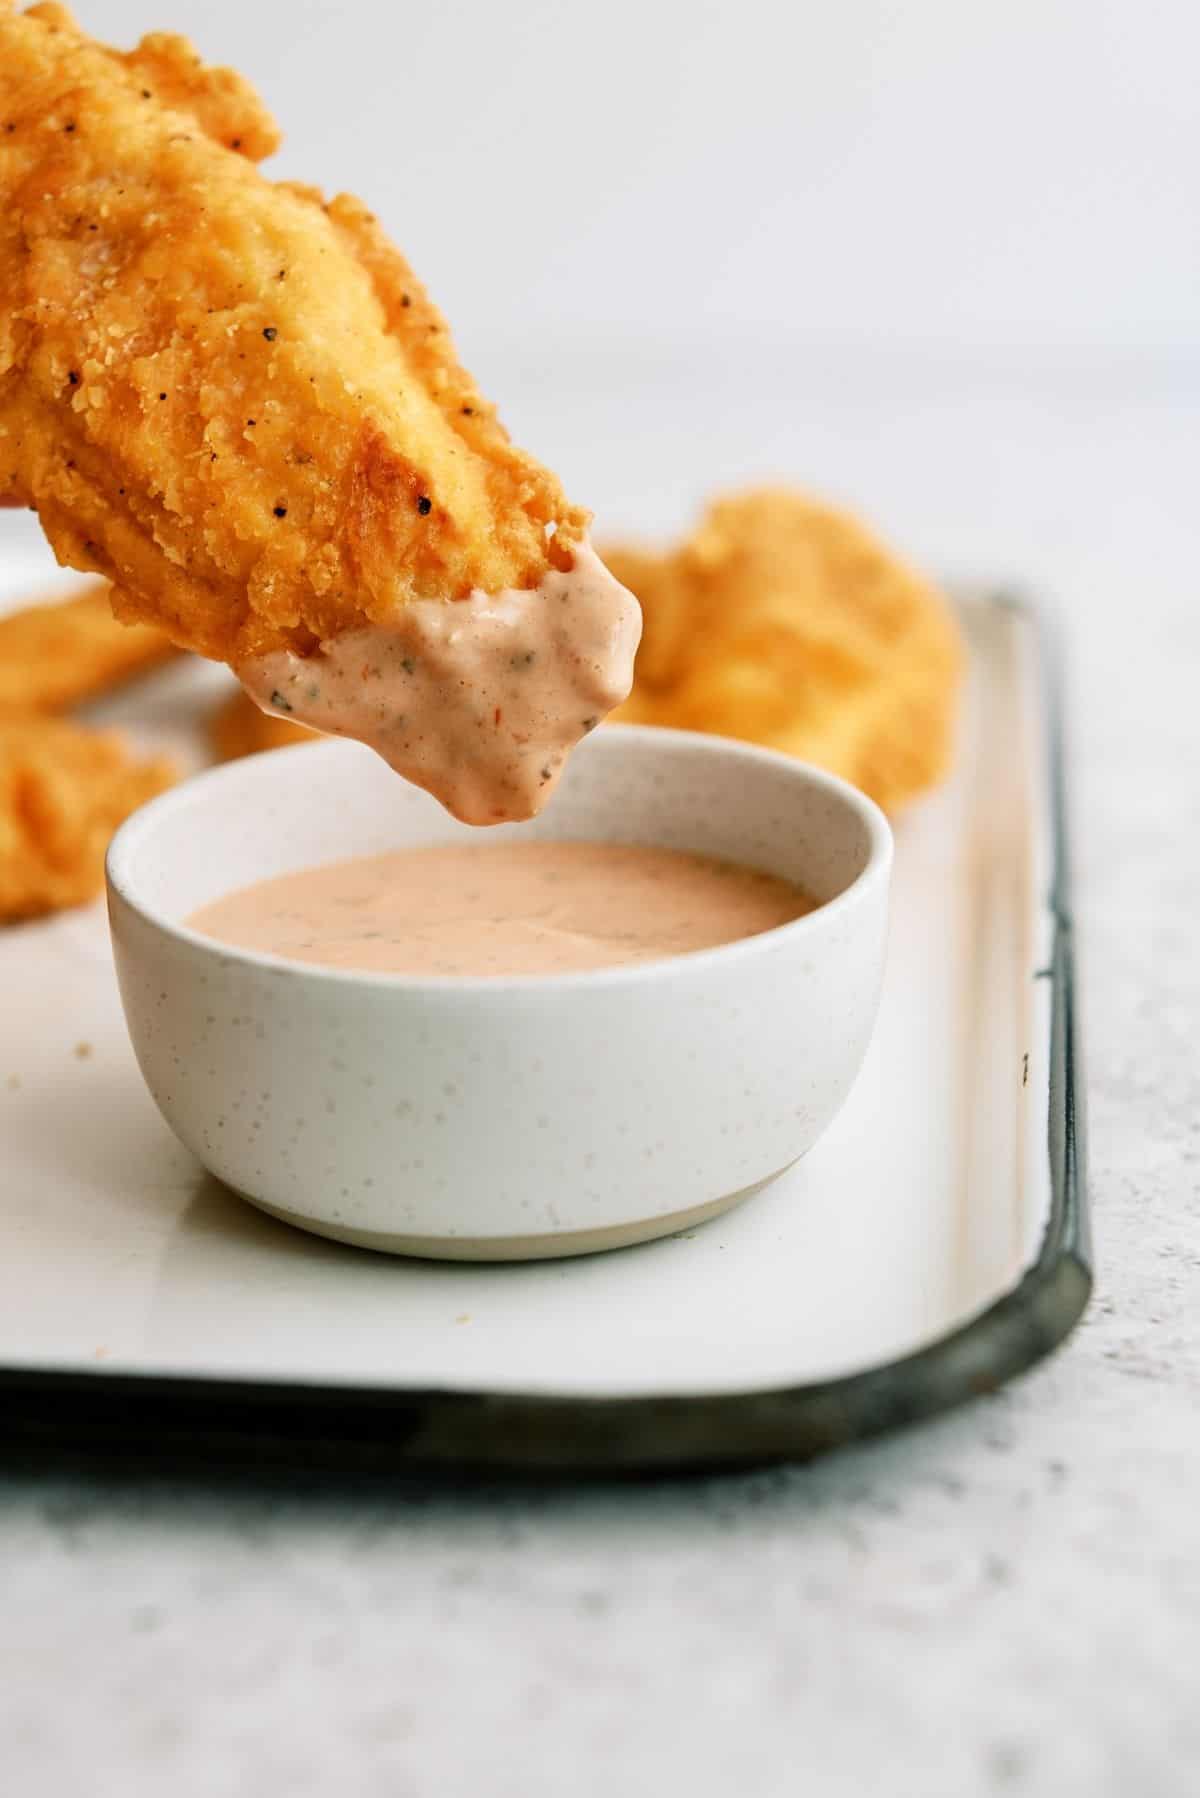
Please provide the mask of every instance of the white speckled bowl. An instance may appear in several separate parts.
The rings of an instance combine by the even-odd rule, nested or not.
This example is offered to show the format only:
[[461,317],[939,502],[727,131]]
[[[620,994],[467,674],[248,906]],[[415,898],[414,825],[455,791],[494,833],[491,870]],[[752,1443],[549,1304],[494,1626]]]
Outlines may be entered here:
[[145,806],[114,837],[107,864],[111,930],[127,1023],[145,1080],[169,1125],[214,1174],[265,1210],[323,1235],[394,1252],[461,1259],[529,1258],[591,1251],[660,1236],[723,1210],[806,1153],[847,1096],[874,1025],[884,957],[892,836],[876,806],[844,783],[793,760],[712,737],[612,725],[579,746],[548,812],[531,824],[503,827],[505,835],[651,842],[742,860],[798,881],[824,903],[806,918],[721,948],[623,969],[544,977],[493,978],[384,976],[315,968],[218,944],[182,922],[200,906],[251,881],[338,859],[472,834],[360,746],[335,741],[262,755],[200,775]]

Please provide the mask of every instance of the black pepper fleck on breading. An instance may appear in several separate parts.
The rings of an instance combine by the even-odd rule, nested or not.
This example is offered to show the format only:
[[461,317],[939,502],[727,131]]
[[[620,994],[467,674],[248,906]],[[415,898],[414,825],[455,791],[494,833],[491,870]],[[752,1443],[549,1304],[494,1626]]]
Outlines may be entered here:
[[70,385],[74,386],[79,384],[80,376],[78,372],[71,369],[68,373],[68,378]]
[[401,297],[401,304],[403,308],[409,308],[412,303],[410,294],[404,293]]
[[417,509],[420,515],[427,516],[432,510],[432,500],[427,496],[422,495],[418,498],[417,505]]
[[287,514],[287,507],[282,505],[276,505],[273,509],[275,518],[284,518]]
[[277,334],[277,327],[265,327],[262,333],[263,337],[269,342],[275,341]]

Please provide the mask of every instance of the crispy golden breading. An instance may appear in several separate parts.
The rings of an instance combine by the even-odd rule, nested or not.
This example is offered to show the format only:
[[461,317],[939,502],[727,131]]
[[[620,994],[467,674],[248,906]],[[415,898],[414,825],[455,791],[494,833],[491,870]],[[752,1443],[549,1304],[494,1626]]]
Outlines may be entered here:
[[156,667],[177,653],[170,640],[157,630],[141,625],[123,625],[113,618],[108,583],[95,580],[66,600],[34,604],[0,617],[0,712],[12,708],[53,712],[65,710]]
[[710,505],[693,534],[669,554],[611,548],[604,552],[609,567],[643,604],[644,632],[631,699],[615,717],[724,734],[786,751],[844,776],[893,812],[941,776],[949,762],[963,659],[959,633],[949,606],[933,588],[895,558],[853,518],[787,490],[765,489],[719,498]]
[[209,736],[218,760],[232,760],[264,751],[291,746],[301,742],[322,741],[320,734],[279,715],[264,713],[241,688],[237,688],[222,702],[208,721]]
[[263,178],[252,161],[273,149],[277,133],[253,91],[232,72],[205,69],[186,40],[157,33],[125,55],[84,36],[63,7],[44,3],[22,13],[0,0],[0,494],[35,507],[61,561],[111,578],[120,615],[160,624],[178,643],[231,662],[268,649],[312,650],[317,641],[386,617],[415,596],[448,599],[536,584],[551,566],[569,567],[588,515],[567,503],[556,478],[515,447],[455,356],[444,321],[370,214],[355,200]]
[[95,896],[102,887],[104,857],[112,832],[137,806],[172,783],[173,771],[165,760],[136,761],[118,736],[40,714],[4,713],[0,715],[0,921],[20,920],[81,903]]

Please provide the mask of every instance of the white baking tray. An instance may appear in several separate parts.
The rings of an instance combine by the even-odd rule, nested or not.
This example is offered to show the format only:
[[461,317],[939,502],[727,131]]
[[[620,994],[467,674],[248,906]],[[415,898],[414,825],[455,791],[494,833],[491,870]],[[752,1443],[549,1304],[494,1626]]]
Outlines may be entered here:
[[[648,1469],[802,1456],[962,1400],[1021,1370],[1062,1339],[1080,1315],[1090,1289],[1055,734],[1037,629],[1027,609],[978,597],[962,604],[972,654],[971,691],[954,778],[899,824],[888,973],[877,1035],[849,1104],[807,1160],[727,1217],[656,1244],[574,1261],[499,1267],[409,1263],[327,1243],[268,1220],[219,1186],[171,1136],[144,1088],[124,1031],[101,905],[0,933],[0,1395],[12,1437],[159,1453],[359,1458],[555,1469]],[[189,664],[165,671],[94,712],[195,763],[203,756],[199,719],[222,687],[220,671]],[[15,556],[4,572],[8,592],[27,593],[34,567]]]

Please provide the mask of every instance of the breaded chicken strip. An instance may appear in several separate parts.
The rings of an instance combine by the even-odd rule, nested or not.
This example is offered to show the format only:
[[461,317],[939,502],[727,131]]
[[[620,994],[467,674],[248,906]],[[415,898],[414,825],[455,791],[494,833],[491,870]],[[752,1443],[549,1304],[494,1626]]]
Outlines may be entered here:
[[366,209],[344,196],[325,206],[316,190],[268,182],[249,160],[274,148],[276,132],[250,88],[231,72],[203,70],[186,40],[156,34],[127,56],[87,39],[57,4],[19,12],[0,0],[0,486],[36,508],[61,561],[103,573],[120,586],[123,612],[160,623],[182,644],[229,662],[283,644],[303,649],[420,596],[447,599],[535,584],[550,566],[566,567],[586,521],[547,471],[515,448],[455,357],[443,320]]
[[646,625],[631,699],[618,715],[625,719],[724,734],[794,754],[845,777],[893,813],[942,776],[951,757],[964,658],[959,630],[947,601],[853,517],[789,489],[766,488],[720,496],[710,504],[691,535],[668,553],[609,547],[605,559],[641,601]]
[[[608,708],[628,691],[637,610],[586,549],[587,514],[567,502],[555,477],[514,446],[456,358],[444,323],[406,263],[358,201],[263,178],[252,161],[273,149],[277,134],[251,89],[231,72],[206,70],[185,40],[156,34],[125,55],[85,37],[62,6],[0,4],[0,495],[35,507],[59,559],[110,578],[119,615],[159,624],[176,642],[233,664],[262,704],[298,713],[316,686],[311,723],[363,738],[466,817],[526,816],[552,782],[583,717]],[[475,610],[413,639],[429,673],[417,720],[397,671],[420,658],[406,641],[370,718],[349,701],[360,666],[380,670],[390,658],[359,633],[392,628],[409,606],[470,599]],[[496,676],[540,631],[559,678],[554,694],[519,713],[534,731],[509,732],[507,681]],[[478,600],[515,591],[529,603],[501,606],[493,651],[463,679],[446,644],[462,627],[478,649],[496,618],[478,620]],[[349,640],[328,684],[296,665]]]
[[157,667],[177,653],[169,639],[156,629],[140,625],[124,626],[113,619],[108,583],[94,580],[66,599],[30,605],[0,617],[0,711],[12,709],[59,712],[105,692]]
[[139,805],[171,784],[175,772],[161,758],[142,763],[132,758],[118,735],[90,730],[61,719],[36,714],[0,713],[0,923],[28,918],[90,900],[102,889],[104,856],[113,830]]

